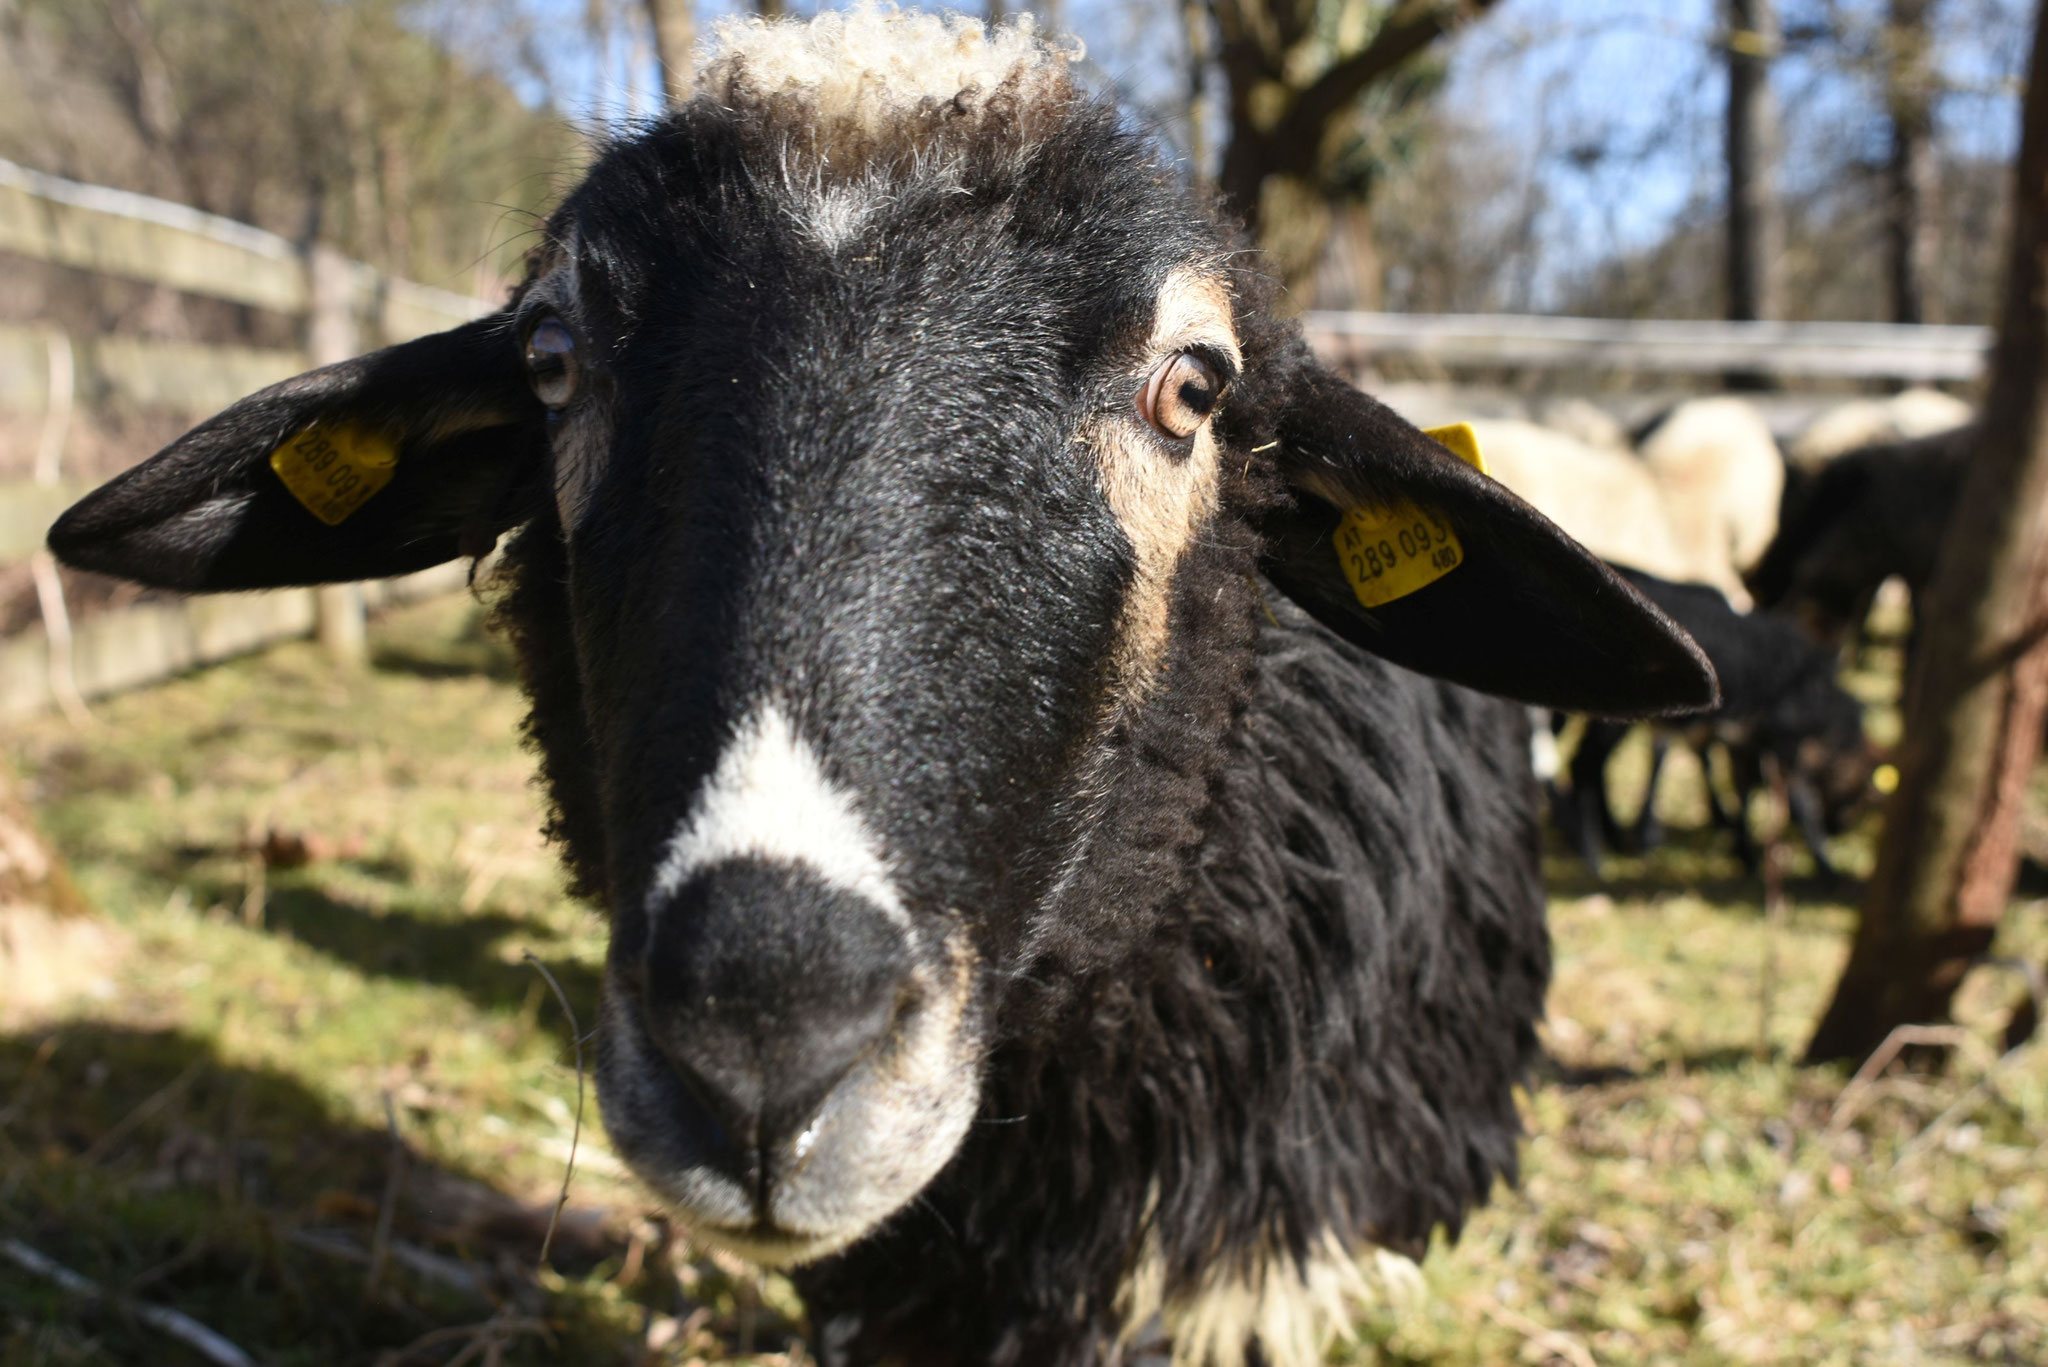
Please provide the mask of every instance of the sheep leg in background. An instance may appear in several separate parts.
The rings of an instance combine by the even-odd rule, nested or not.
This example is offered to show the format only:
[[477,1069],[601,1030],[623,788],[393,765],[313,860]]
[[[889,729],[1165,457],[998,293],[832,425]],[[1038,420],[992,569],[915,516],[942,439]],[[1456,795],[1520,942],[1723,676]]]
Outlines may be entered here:
[[1642,805],[1634,824],[1634,848],[1642,852],[1648,852],[1664,844],[1665,832],[1656,814],[1656,801],[1662,768],[1670,747],[1670,736],[1660,729],[1651,728],[1652,746],[1649,770]]
[[1570,762],[1572,820],[1567,834],[1573,839],[1584,862],[1597,879],[1601,876],[1601,861],[1604,850],[1618,846],[1619,829],[1608,802],[1605,781],[1607,763],[1627,732],[1627,724],[1588,718]]
[[1791,817],[1797,824],[1812,855],[1816,870],[1820,877],[1832,881],[1839,877],[1826,852],[1827,838],[1819,797],[1809,781],[1793,772],[1787,783],[1787,799]]
[[1569,713],[1531,706],[1528,710],[1530,730],[1530,755],[1532,771],[1542,792],[1545,811],[1554,827],[1574,848],[1578,844],[1576,815],[1573,806],[1575,795],[1560,782],[1566,770],[1559,741],[1570,721]]
[[[1701,754],[1703,780],[1711,825],[1715,830],[1732,831],[1740,825],[1740,810],[1739,803],[1734,814],[1724,807],[1719,788],[1714,779],[1712,760],[1712,749],[1702,749]],[[1734,763],[1730,749],[1724,742],[1712,742],[1728,760],[1731,775],[1734,769]]]
[[1737,855],[1746,873],[1753,878],[1760,870],[1760,854],[1750,830],[1749,817],[1752,796],[1762,784],[1762,755],[1751,744],[1727,747],[1734,800],[1733,811],[1725,817],[1725,824],[1733,831]]
[[1849,634],[1846,663],[1861,669],[1873,669],[1879,642],[1871,621],[1878,594],[1878,586],[1874,585],[1861,595],[1853,615],[1854,626]]

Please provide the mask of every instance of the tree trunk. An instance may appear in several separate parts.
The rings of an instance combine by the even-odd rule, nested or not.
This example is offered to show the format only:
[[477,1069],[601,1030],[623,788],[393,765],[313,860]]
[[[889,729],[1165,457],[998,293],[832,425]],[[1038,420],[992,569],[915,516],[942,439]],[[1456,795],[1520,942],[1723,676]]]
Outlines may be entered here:
[[1943,542],[1906,698],[1900,786],[1887,808],[1885,833],[1848,965],[1807,1051],[1811,1061],[1865,1057],[1898,1024],[1943,1020],[1963,974],[1990,945],[2018,868],[2020,815],[2027,782],[2040,756],[2044,706],[2048,706],[2048,26],[2048,0],[2038,9],[2023,121],[2004,309],[1980,441]]
[[1190,178],[1196,185],[1211,185],[1210,123],[1214,116],[1209,90],[1210,68],[1213,60],[1212,19],[1205,0],[1178,0],[1186,48],[1187,70],[1187,115],[1189,127],[1188,157],[1190,164]]
[[1886,93],[1892,135],[1887,170],[1886,236],[1892,320],[1903,324],[1930,321],[1928,304],[1938,253],[1935,218],[1932,211],[1936,188],[1933,116],[1934,77],[1931,64],[1929,18],[1933,0],[1891,0],[1887,36]]
[[[315,366],[332,365],[352,358],[363,350],[357,324],[352,272],[349,261],[334,249],[316,241],[307,248],[306,262],[310,304],[306,331],[307,355]],[[335,663],[348,669],[362,666],[368,659],[366,604],[360,583],[324,584],[315,589],[316,637]]]
[[1776,103],[1769,82],[1769,70],[1782,42],[1774,0],[1729,0],[1729,87],[1725,152],[1727,165],[1727,317],[1738,322],[1781,317],[1778,287],[1779,264],[1783,254],[1783,225],[1777,193],[1778,127]]
[[689,99],[693,91],[693,74],[694,14],[691,0],[644,0],[654,36],[657,58],[663,74],[663,86],[667,106],[672,109],[679,107]]
[[1220,40],[1218,55],[1228,86],[1229,137],[1217,173],[1217,189],[1265,251],[1269,267],[1291,286],[1304,284],[1316,268],[1332,222],[1322,175],[1330,133],[1348,116],[1368,89],[1386,80],[1463,23],[1490,10],[1499,0],[1394,0],[1361,44],[1342,51],[1320,72],[1303,72],[1299,56],[1322,42],[1330,7],[1310,0],[1209,0]]

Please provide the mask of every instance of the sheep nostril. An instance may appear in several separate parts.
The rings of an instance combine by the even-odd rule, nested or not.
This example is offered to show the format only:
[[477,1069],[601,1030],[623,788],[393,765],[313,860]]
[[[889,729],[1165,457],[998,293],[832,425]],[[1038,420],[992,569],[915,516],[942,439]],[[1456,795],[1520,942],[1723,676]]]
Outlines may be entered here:
[[697,1104],[725,1130],[731,1167],[762,1169],[761,1154],[777,1154],[809,1129],[834,1088],[866,1058],[886,1048],[904,1014],[917,1010],[909,940],[903,927],[867,899],[825,883],[801,868],[742,858],[705,869],[654,912],[647,953],[640,964],[642,1012],[650,1037]]

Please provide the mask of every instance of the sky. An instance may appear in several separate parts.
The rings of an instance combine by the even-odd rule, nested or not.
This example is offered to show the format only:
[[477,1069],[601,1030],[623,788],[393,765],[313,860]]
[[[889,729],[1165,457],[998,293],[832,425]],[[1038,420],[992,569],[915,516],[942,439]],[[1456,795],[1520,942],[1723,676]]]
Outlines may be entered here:
[[[1575,255],[1591,260],[1652,244],[1691,208],[1715,204],[1722,193],[1726,77],[1716,48],[1719,6],[1711,0],[1511,0],[1463,36],[1454,56],[1450,97],[1475,113],[1493,137],[1514,148],[1545,190],[1553,271],[1565,270]],[[1936,59],[1951,90],[1937,106],[1943,142],[1974,157],[2010,158],[2016,145],[2027,6],[2020,0],[1945,0]],[[1885,122],[1869,75],[1836,57],[1793,51],[1774,69],[1772,86],[1780,101],[1786,188],[1795,192],[1851,155],[1874,162],[1884,157]],[[1872,40],[1883,0],[1780,0],[1788,26],[1825,7]]]
[[[1590,262],[1655,243],[1687,214],[1705,211],[1719,199],[1726,82],[1717,52],[1717,0],[1504,0],[1494,12],[1465,31],[1453,45],[1447,94],[1469,125],[1509,153],[1545,206],[1539,226],[1546,278],[1557,281]],[[605,47],[594,45],[584,22],[593,4],[638,18],[641,0],[514,0],[482,9],[458,0],[422,0],[429,27],[444,26],[458,49],[482,54],[534,102],[551,99],[585,129],[656,113],[655,73],[649,44],[618,35]],[[2028,0],[1939,0],[1938,62],[1949,90],[1938,106],[1942,138],[1951,148],[1975,157],[2010,157],[2015,144]],[[1881,159],[1884,124],[1867,71],[1794,51],[1778,64],[1772,79],[1783,109],[1787,187],[1835,170],[1845,157]],[[1175,0],[1058,0],[1059,18],[1087,44],[1084,80],[1112,88],[1139,109],[1176,109],[1184,81],[1182,43]],[[1788,26],[1825,14],[1872,38],[1886,0],[1778,0]],[[699,33],[742,7],[733,0],[701,0]],[[808,12],[818,0],[790,0],[793,11]]]

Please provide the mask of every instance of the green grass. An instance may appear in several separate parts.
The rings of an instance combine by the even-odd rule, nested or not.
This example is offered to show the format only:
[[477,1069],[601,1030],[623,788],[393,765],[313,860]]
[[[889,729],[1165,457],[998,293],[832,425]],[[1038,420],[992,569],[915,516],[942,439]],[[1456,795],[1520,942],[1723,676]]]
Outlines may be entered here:
[[[339,678],[310,645],[294,645],[102,704],[91,730],[38,718],[0,741],[85,890],[129,943],[103,991],[42,1019],[0,1019],[0,1234],[25,1241],[118,1294],[186,1311],[272,1364],[385,1363],[787,1363],[804,1361],[787,1285],[692,1255],[623,1176],[590,1112],[568,1220],[547,1269],[537,1247],[564,1166],[577,1098],[569,1030],[528,953],[550,968],[588,1028],[603,954],[602,924],[564,898],[539,823],[507,662],[466,600],[412,608],[377,625],[373,669]],[[1942,1075],[1892,1073],[1845,1096],[1843,1073],[1792,1066],[1844,953],[1854,890],[1824,887],[1793,857],[1788,915],[1772,926],[1732,856],[1705,832],[1697,769],[1676,763],[1665,801],[1674,843],[1648,857],[1615,857],[1602,887],[1559,850],[1549,857],[1559,966],[1546,1038],[1556,1062],[1529,1097],[1524,1179],[1424,1262],[1425,1294],[1371,1314],[1338,1360],[1365,1363],[2048,1363],[2048,1047],[1999,1058],[1975,1043]],[[79,1301],[0,1264],[0,1365],[198,1362],[116,1303]],[[1980,969],[1959,1002],[1972,1040],[1995,1040],[2012,981]],[[2048,904],[2017,903],[1999,952],[2048,958]],[[1853,679],[1888,728],[1889,659]],[[1851,875],[1869,869],[1868,829],[1836,850]],[[1631,746],[1614,782],[1625,809],[1643,759]],[[313,855],[300,868],[260,857],[264,843]],[[373,1281],[365,1261],[388,1220],[385,1264]]]
[[[549,1270],[539,1270],[539,1245],[573,1132],[577,1091],[569,1028],[529,953],[548,967],[589,1028],[605,940],[598,918],[567,900],[545,847],[506,656],[480,632],[476,605],[455,599],[400,613],[376,627],[374,668],[348,679],[304,643],[107,702],[85,732],[48,718],[15,729],[6,748],[86,894],[125,930],[130,946],[101,998],[0,1035],[0,1229],[119,1293],[185,1310],[273,1365],[446,1361],[478,1339],[435,1331],[494,1324],[505,1362],[786,1361],[788,1291],[690,1258],[623,1177],[589,1111],[568,1222]],[[83,1304],[0,1265],[0,1364],[198,1361],[114,1306]],[[388,1204],[391,1247],[440,1258],[455,1282],[390,1256],[373,1287],[364,1263]],[[265,867],[264,843],[311,847],[302,867]]]

